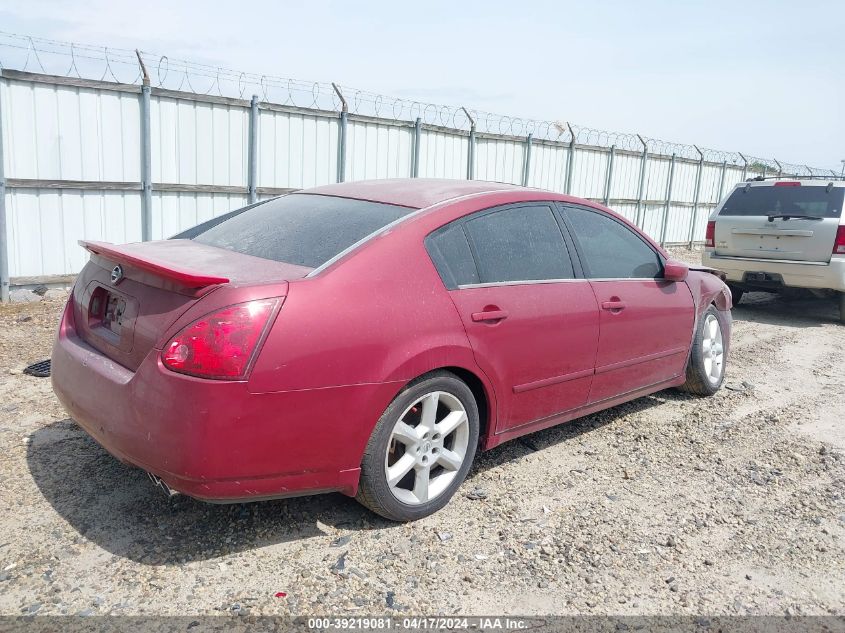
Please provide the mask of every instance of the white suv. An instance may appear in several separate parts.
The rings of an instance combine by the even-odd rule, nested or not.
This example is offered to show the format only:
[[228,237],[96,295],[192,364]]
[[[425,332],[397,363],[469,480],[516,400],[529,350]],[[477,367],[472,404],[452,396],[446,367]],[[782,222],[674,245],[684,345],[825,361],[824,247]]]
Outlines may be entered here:
[[737,185],[712,213],[707,226],[703,264],[726,271],[728,284],[733,294],[733,303],[738,304],[745,290],[761,290],[775,292],[785,288],[806,288],[825,295],[835,296],[839,304],[841,319],[845,323],[845,216],[842,212],[845,193],[845,181],[828,179],[768,180],[758,178]]

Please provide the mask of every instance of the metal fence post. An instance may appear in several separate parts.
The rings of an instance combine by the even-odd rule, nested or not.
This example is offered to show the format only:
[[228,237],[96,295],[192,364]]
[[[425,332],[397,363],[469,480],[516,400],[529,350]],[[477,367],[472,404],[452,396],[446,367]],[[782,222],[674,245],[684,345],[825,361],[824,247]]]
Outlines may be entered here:
[[414,127],[414,138],[413,142],[414,144],[412,158],[412,177],[417,178],[419,174],[420,148],[421,144],[421,118],[417,116]]
[[606,207],[609,204],[611,189],[615,156],[616,150],[616,146],[612,145],[610,149],[608,164],[606,172],[606,176],[604,196],[603,202]]
[[142,218],[141,235],[142,241],[152,241],[152,199],[151,136],[151,87],[148,73],[139,51],[135,50],[142,72],[142,80],[140,110],[141,122],[140,128],[141,136],[141,177],[142,191],[141,212]]
[[745,156],[741,153],[737,152],[738,154],[744,162],[743,170],[742,175],[742,181],[745,182],[747,178],[748,168],[748,161]]
[[662,222],[660,242],[661,246],[665,246],[669,215],[673,184],[676,160],[676,155],[674,152],[671,157],[669,176],[667,186],[666,198]]
[[636,220],[635,224],[639,227],[642,227],[643,204],[643,200],[645,192],[645,184],[647,171],[648,153],[648,145],[638,133],[637,136],[643,146],[643,149],[641,157],[641,164],[639,181],[636,208]]
[[4,303],[9,302],[10,298],[9,251],[9,247],[7,229],[7,216],[5,194],[6,188],[5,183],[4,162],[2,100],[0,100],[0,303]]
[[471,180],[474,179],[475,159],[476,135],[476,129],[474,124],[473,124],[470,131],[469,140],[467,171],[467,179]]
[[258,95],[253,95],[250,102],[249,123],[248,158],[247,174],[248,182],[248,201],[250,205],[257,201],[257,174],[258,152],[258,119],[259,115],[258,102]]
[[702,151],[697,146],[693,145],[700,157],[697,168],[696,179],[695,183],[693,204],[689,230],[688,235],[688,249],[692,250],[694,239],[694,234],[697,218],[698,209],[702,177],[704,164],[704,156]]
[[339,87],[332,81],[332,85],[341,102],[342,107],[339,118],[338,154],[337,167],[337,182],[344,182],[346,174],[346,153],[347,135],[348,113],[348,105]]
[[470,180],[474,179],[475,167],[476,132],[476,123],[465,107],[461,107],[470,122],[470,130],[468,144],[469,142],[467,161],[467,179]]
[[572,190],[572,184],[576,144],[576,139],[575,134],[569,122],[566,123],[566,124],[570,134],[571,138],[569,146],[569,151],[565,184],[565,193],[571,194]]
[[724,194],[724,189],[726,177],[727,161],[723,161],[721,171],[719,190],[719,194],[717,202],[721,201]]
[[526,144],[523,171],[522,186],[528,186],[528,184],[530,173],[531,159],[532,149],[533,133],[529,133],[526,138]]
[[344,182],[346,174],[346,151],[347,139],[348,117],[348,112],[343,110],[340,114],[339,123],[338,159],[338,167],[337,182]]

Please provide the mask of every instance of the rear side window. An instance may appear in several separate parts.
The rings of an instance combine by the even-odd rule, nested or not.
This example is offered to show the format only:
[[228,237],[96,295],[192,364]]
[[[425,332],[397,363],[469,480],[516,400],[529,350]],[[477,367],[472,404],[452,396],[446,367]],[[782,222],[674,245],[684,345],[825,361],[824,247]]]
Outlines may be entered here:
[[445,285],[450,289],[454,289],[461,285],[474,284],[479,283],[478,273],[463,228],[461,224],[454,224],[429,236],[426,241],[426,247]]
[[192,237],[197,242],[253,256],[313,268],[317,268],[368,235],[413,212],[411,208],[346,198],[307,194],[292,194],[265,202],[235,215]]
[[662,274],[662,265],[657,253],[629,228],[604,214],[576,207],[566,207],[565,212],[566,216],[572,224],[589,277],[593,279],[655,278]]
[[796,217],[805,216],[827,218],[840,218],[842,210],[845,188],[839,187],[828,188],[825,182],[825,186],[747,186],[736,189],[725,202],[719,214],[721,216],[754,216],[787,215]]
[[475,255],[480,283],[490,283],[573,278],[573,267],[560,229],[549,206],[534,205],[503,209],[465,221],[465,227]]

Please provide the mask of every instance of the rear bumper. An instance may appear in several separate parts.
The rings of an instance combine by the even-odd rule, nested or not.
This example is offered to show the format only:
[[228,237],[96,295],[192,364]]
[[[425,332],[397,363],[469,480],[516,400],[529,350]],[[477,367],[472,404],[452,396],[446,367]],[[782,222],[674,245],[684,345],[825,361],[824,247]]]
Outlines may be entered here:
[[357,491],[360,460],[373,426],[400,386],[390,383],[256,394],[248,392],[246,382],[210,381],[177,374],[163,367],[154,349],[135,373],[120,366],[86,344],[63,322],[52,353],[52,380],[55,393],[72,418],[112,455],[160,477],[171,489],[202,500],[229,502],[337,491],[353,496]]
[[789,287],[845,291],[845,257],[839,256],[832,257],[829,263],[787,262],[780,260],[727,257],[715,255],[712,249],[705,251],[702,258],[702,264],[725,271],[729,282],[742,283],[745,272],[763,272],[781,275],[785,286]]

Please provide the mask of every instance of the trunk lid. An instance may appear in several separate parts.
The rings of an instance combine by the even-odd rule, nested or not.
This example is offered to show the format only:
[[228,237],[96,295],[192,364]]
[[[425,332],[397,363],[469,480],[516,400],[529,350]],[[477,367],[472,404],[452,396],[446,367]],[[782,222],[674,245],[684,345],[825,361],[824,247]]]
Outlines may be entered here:
[[310,268],[255,257],[187,240],[168,240],[117,246],[99,242],[79,242],[82,246],[91,252],[91,258],[77,278],[72,296],[75,326],[78,336],[113,361],[134,371],[178,318],[205,296],[224,284],[239,286],[278,283],[304,277],[310,272]]
[[832,184],[822,181],[809,183],[778,181],[740,184],[722,204],[716,217],[715,236],[715,254],[720,256],[816,262],[825,263],[830,260],[841,216],[845,189],[840,183]]

